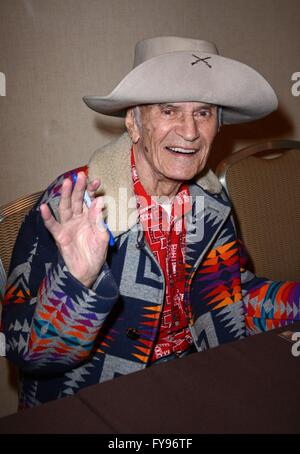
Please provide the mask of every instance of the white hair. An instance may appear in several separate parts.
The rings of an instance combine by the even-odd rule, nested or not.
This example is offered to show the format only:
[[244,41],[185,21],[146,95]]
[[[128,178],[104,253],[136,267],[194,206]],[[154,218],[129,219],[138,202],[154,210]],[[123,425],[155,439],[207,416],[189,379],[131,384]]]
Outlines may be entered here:
[[133,108],[133,112],[135,120],[135,121],[139,129],[141,129],[142,125],[141,113],[140,106],[136,106]]
[[222,118],[223,108],[221,106],[217,106],[217,115],[218,127],[218,131],[219,131],[222,125]]

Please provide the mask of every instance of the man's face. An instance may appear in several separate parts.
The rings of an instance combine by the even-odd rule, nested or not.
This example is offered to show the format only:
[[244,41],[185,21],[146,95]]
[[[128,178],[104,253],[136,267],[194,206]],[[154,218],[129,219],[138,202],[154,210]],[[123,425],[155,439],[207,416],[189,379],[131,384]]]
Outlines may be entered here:
[[138,137],[137,146],[139,157],[155,179],[159,180],[167,180],[186,181],[191,179],[203,169],[207,161],[212,143],[217,131],[217,107],[208,104],[196,102],[184,102],[178,103],[154,104],[140,107],[140,125],[137,125]]

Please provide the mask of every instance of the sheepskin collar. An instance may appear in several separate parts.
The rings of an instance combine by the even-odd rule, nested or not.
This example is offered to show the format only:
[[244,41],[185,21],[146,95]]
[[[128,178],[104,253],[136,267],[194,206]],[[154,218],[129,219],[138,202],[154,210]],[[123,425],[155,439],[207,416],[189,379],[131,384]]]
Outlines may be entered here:
[[[116,140],[95,151],[88,164],[90,180],[97,178],[102,182],[98,194],[104,195],[107,209],[107,222],[114,235],[118,235],[133,227],[136,223],[138,217],[132,180],[130,158],[130,152],[132,143],[128,134],[126,132]],[[216,195],[221,192],[222,187],[217,177],[212,171],[208,169],[198,177],[195,182],[206,191]]]

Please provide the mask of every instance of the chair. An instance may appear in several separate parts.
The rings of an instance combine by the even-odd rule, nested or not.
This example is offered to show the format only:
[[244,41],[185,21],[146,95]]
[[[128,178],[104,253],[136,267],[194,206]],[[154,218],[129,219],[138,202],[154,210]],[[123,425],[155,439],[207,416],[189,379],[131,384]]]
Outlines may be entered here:
[[[0,261],[1,281],[0,296],[4,294],[4,290],[6,278],[8,271],[11,256],[15,241],[21,224],[26,214],[34,205],[43,192],[43,190],[35,193],[18,199],[10,203],[8,203],[0,207]],[[8,415],[17,411],[18,401],[18,373],[17,368],[8,362],[5,357],[0,357],[0,409],[0,417]],[[0,356],[4,354],[4,335],[2,334],[0,341]],[[1,319],[1,304],[0,306],[0,321]]]
[[240,231],[241,236],[246,246],[254,270],[257,275],[277,280],[289,280],[300,281],[300,241],[299,237],[300,225],[300,141],[290,140],[275,140],[266,143],[250,146],[234,153],[219,163],[216,173],[227,192],[233,204],[234,212]]
[[25,216],[34,205],[38,198],[42,195],[43,191],[39,191],[30,195],[22,197],[14,201],[1,206],[0,209],[0,258],[2,261],[4,269],[7,273],[8,271],[10,260],[15,241],[21,224]]

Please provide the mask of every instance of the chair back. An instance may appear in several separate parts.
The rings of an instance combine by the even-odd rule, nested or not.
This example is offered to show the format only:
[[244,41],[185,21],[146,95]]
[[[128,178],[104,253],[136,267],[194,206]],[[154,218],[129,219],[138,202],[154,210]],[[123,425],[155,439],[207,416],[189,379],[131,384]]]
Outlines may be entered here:
[[[30,195],[22,197],[12,202],[6,204],[0,207],[0,263],[2,271],[1,276],[1,282],[0,297],[3,298],[5,284],[10,262],[12,252],[20,226],[25,216],[34,205],[44,191],[40,191]],[[9,415],[16,412],[18,408],[18,384],[19,380],[17,367],[5,359],[5,342],[4,335],[0,337],[0,365],[0,392],[1,398],[0,413],[0,417]],[[1,303],[0,305],[0,322],[1,320]]]
[[0,258],[3,264],[4,269],[7,274],[9,266],[12,252],[20,226],[25,216],[34,205],[43,192],[43,190],[30,195],[22,197],[14,201],[1,206],[0,209]]
[[292,140],[276,140],[245,148],[232,154],[218,165],[216,173],[228,193],[233,205],[234,212],[240,231],[241,236],[246,246],[254,270],[257,275],[277,280],[289,280],[300,281],[300,243],[299,239],[300,221],[300,142]]

